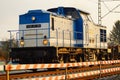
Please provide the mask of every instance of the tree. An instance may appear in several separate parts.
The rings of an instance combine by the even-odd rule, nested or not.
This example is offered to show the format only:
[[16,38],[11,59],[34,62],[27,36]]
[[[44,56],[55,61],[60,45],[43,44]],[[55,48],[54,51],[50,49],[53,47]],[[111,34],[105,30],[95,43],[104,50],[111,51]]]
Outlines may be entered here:
[[120,44],[120,20],[119,20],[117,21],[116,21],[111,32],[110,31],[109,40],[110,40],[109,44],[113,46],[116,45]]
[[0,50],[0,58],[2,58],[7,62],[9,58],[9,56],[10,46],[15,47],[17,47],[16,40],[15,39],[11,39],[11,40],[2,41],[1,44],[2,44],[2,48]]

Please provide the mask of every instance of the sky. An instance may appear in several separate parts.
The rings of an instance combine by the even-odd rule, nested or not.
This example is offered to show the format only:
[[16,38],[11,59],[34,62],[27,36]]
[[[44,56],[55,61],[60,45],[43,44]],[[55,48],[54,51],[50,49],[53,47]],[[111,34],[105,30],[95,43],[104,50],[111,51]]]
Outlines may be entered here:
[[[28,10],[32,10],[39,9],[47,10],[47,9],[61,6],[70,7],[74,7],[84,11],[86,11],[90,13],[92,18],[95,23],[98,23],[98,3],[97,1],[99,0],[0,0],[0,41],[3,40],[9,39],[9,35],[8,30],[17,30],[19,25],[19,15],[26,13],[27,13]],[[108,31],[108,35],[110,31],[111,31],[114,24],[117,20],[120,20],[120,13],[109,13],[111,14],[109,14],[102,19],[102,25],[107,26]],[[102,2],[102,6],[101,9],[102,7],[101,13],[103,17],[108,11],[112,9],[120,3],[120,1],[112,2],[114,1],[105,1],[107,2]],[[118,11],[120,12],[120,5],[119,7],[114,10],[114,11]]]

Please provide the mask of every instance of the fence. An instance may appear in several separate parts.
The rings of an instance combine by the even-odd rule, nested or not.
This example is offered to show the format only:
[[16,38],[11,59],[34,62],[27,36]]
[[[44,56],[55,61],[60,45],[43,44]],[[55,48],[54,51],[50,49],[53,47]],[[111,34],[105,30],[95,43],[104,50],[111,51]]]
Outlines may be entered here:
[[[43,69],[48,68],[62,68],[66,69],[66,73],[67,72],[67,68],[72,67],[80,67],[84,66],[97,65],[103,65],[108,64],[106,65],[111,64],[119,64],[120,62],[120,60],[110,60],[108,61],[102,61],[90,62],[86,62],[72,63],[67,63],[63,64],[65,63],[59,64],[60,63],[52,64],[13,64],[1,65],[0,67],[0,71],[6,71],[7,79],[8,80],[9,80],[9,71],[15,70],[19,70],[32,69],[41,69],[45,68]],[[65,76],[67,75],[67,78],[72,78],[85,77],[94,75],[98,75],[112,72],[120,71],[120,67],[113,67],[115,68],[102,69],[90,71],[87,71],[78,73],[70,74],[72,73],[68,74],[68,75],[66,74],[53,76],[49,77],[44,77],[29,79],[30,80],[48,80],[53,79],[51,80],[61,79],[65,79]]]

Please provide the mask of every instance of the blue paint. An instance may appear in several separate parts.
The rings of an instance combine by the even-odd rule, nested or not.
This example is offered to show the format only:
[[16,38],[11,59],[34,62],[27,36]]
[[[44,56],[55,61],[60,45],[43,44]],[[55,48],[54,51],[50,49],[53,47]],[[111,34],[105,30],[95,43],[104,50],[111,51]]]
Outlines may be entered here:
[[[74,25],[75,23],[74,29],[75,33],[74,34],[74,39],[77,40],[82,40],[83,41],[83,21],[81,17],[78,19],[74,20]],[[83,47],[83,43],[82,41],[82,44],[78,43],[74,45],[77,47]],[[76,33],[77,32],[79,33]]]
[[58,15],[63,15],[64,17],[64,8],[62,7],[58,7],[58,12],[57,10]]
[[[50,13],[46,12],[44,12],[41,10],[31,10],[27,13],[19,16],[19,24],[27,24],[40,23],[47,23],[45,22],[49,23],[50,21]],[[33,22],[32,19],[33,15],[35,18],[35,20]],[[44,14],[43,15],[43,13],[44,13]]]

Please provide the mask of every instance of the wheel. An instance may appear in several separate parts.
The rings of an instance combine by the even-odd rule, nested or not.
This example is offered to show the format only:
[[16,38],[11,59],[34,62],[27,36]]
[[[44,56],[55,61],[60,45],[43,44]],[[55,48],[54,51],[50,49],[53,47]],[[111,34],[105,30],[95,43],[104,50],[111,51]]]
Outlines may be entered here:
[[64,55],[59,55],[58,61],[60,62],[58,63],[64,63],[63,56]]
[[79,57],[79,62],[83,62],[83,61],[82,57]]
[[76,61],[79,62],[83,62],[84,60],[82,59],[84,59],[82,55],[83,54],[79,55],[76,55]]

